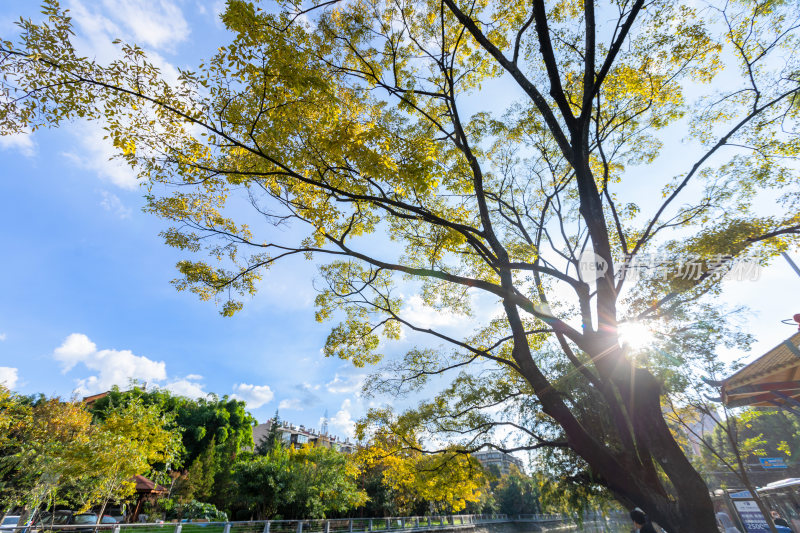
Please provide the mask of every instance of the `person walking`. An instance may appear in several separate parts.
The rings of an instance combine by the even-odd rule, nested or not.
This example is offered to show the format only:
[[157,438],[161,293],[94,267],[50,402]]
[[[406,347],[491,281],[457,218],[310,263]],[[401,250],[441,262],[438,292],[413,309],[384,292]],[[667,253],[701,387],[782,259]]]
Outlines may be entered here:
[[641,509],[637,507],[629,513],[634,525],[634,530],[639,533],[657,533],[651,522],[646,515]]

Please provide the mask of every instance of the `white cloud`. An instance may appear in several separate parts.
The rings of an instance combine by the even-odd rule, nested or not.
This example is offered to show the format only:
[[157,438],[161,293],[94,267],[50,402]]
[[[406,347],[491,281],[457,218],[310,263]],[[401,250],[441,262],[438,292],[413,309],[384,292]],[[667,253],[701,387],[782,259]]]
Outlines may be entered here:
[[415,326],[426,328],[458,325],[468,321],[468,318],[448,311],[441,311],[426,305],[419,295],[413,295],[405,301],[400,316]]
[[230,397],[237,399],[244,400],[249,408],[255,409],[260,407],[269,402],[274,398],[274,394],[271,390],[269,386],[265,385],[260,386],[250,384],[240,383],[233,386],[235,393]]
[[96,345],[85,334],[73,333],[67,337],[60,347],[55,350],[53,355],[55,359],[61,363],[64,373],[80,364],[97,373],[82,379],[78,379],[76,391],[80,393],[91,393],[104,391],[110,389],[113,385],[125,386],[132,380],[147,382],[158,382],[166,380],[166,369],[164,361],[154,361],[143,356],[137,356],[129,350],[117,350],[111,349],[97,350]]
[[326,388],[329,393],[336,394],[348,394],[359,393],[362,387],[366,374],[357,374],[346,376],[341,376],[337,373],[332,381],[327,384]]
[[96,11],[90,11],[81,0],[71,0],[68,4],[71,16],[78,30],[76,38],[74,39],[76,48],[79,52],[104,63],[111,61],[116,53],[117,49],[112,42],[115,37],[122,37],[120,28],[111,19]]
[[224,12],[226,8],[226,4],[225,0],[215,0],[211,10],[216,23],[218,27],[223,27],[223,24],[221,20],[221,16]]
[[[113,44],[113,40],[120,39],[124,42],[135,42],[144,46],[149,61],[159,68],[164,79],[171,83],[176,83],[179,71],[157,51],[164,50],[170,51],[174,45],[186,39],[189,34],[189,26],[180,8],[173,0],[108,0],[88,2],[84,0],[69,0],[67,6],[76,25],[77,33],[73,40],[78,52],[102,63],[108,63],[119,58],[119,46]],[[96,173],[100,178],[124,189],[134,189],[136,185],[136,175],[132,168],[119,159],[110,159],[117,153],[109,140],[102,139],[105,133],[99,123],[78,123],[71,129],[75,136],[75,148],[66,153],[62,154],[79,167]]]
[[17,133],[19,134],[0,135],[0,147],[4,150],[16,150],[26,157],[31,157],[36,154],[35,145],[33,141],[32,134],[28,133]]
[[12,389],[16,386],[18,379],[18,369],[11,367],[0,367],[0,383],[4,384],[7,388]]
[[110,59],[110,54],[116,49],[111,46],[111,41],[116,38],[134,42],[139,45],[159,50],[172,50],[175,45],[187,39],[190,29],[181,9],[171,0],[103,0],[102,4],[98,2],[85,2],[81,0],[71,0],[68,4],[73,18],[79,30],[76,44],[81,52],[87,53],[92,57],[104,62]]
[[181,9],[175,3],[168,0],[104,0],[103,3],[108,13],[114,14],[116,19],[130,31],[135,42],[158,49],[169,49],[178,43],[187,39],[190,29]]
[[347,398],[341,405],[340,409],[335,416],[330,419],[330,426],[339,430],[339,432],[350,438],[354,436],[355,423],[352,418],[351,411],[351,401]]
[[0,341],[5,341],[7,338],[7,334],[5,333],[0,333]]
[[114,194],[107,191],[101,191],[102,198],[100,204],[105,210],[110,212],[122,219],[129,218],[132,212],[130,208],[126,207],[122,202],[119,197]]
[[60,347],[54,351],[54,358],[58,361],[62,363],[62,371],[65,373],[72,369],[78,363],[84,361],[87,357],[96,352],[96,346],[86,335],[74,333],[67,337]]
[[79,150],[71,152],[65,152],[61,154],[80,168],[91,171],[98,175],[102,180],[107,181],[124,189],[132,190],[136,188],[137,183],[135,171],[126,163],[118,159],[113,158],[116,154],[115,150],[110,141],[103,138],[105,132],[100,124],[94,123],[80,123],[74,125],[74,131]]
[[278,408],[279,410],[286,409],[300,411],[304,410],[303,404],[300,399],[285,399],[280,401]]
[[184,378],[173,381],[164,386],[163,388],[177,395],[194,399],[206,397],[209,393],[204,390],[204,385],[197,382],[203,378],[199,375],[191,374]]

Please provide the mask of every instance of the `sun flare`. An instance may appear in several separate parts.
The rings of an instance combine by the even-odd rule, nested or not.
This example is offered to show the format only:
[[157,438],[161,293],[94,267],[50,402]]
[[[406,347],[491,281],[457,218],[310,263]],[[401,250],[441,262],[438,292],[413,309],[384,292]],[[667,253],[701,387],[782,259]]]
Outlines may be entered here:
[[624,346],[626,345],[631,348],[637,350],[643,348],[648,345],[653,343],[654,339],[654,333],[645,324],[638,322],[626,322],[619,325],[618,329],[620,344]]

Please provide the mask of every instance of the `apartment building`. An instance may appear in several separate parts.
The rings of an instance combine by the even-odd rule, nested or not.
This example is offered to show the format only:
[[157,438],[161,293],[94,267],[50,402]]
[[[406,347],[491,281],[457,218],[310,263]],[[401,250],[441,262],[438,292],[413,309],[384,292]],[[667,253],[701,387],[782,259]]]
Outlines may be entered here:
[[[307,428],[302,425],[295,425],[286,421],[280,421],[277,431],[281,439],[289,445],[297,448],[309,443],[315,446],[322,446],[327,448],[331,448],[344,453],[353,453],[357,450],[357,445],[349,440],[349,438],[343,439],[337,436],[329,434],[327,431],[318,431],[312,428]],[[266,423],[257,425],[253,429],[253,440],[257,444],[270,433],[274,421],[269,419]]]
[[512,464],[520,471],[524,473],[523,464],[521,460],[509,454],[492,449],[487,450],[482,450],[471,454],[485,469],[492,465],[497,465],[501,474],[506,475],[510,473]]

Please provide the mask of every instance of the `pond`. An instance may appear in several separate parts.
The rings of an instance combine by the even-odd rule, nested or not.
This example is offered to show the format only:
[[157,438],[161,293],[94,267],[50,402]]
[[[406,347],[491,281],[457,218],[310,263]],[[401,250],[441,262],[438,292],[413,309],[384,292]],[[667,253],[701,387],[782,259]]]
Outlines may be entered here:
[[[631,533],[632,529],[631,524],[619,522],[610,522],[606,523],[600,522],[586,522],[581,529],[574,526],[544,526],[537,531],[540,533]],[[534,533],[533,529],[530,533]]]

